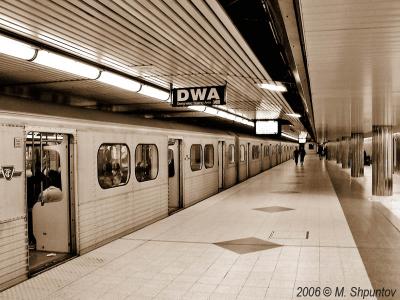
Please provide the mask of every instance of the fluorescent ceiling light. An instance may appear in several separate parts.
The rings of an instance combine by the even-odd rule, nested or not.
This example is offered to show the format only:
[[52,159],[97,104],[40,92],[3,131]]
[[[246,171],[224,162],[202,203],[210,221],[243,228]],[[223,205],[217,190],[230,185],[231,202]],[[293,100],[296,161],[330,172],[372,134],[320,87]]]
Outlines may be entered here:
[[194,106],[188,106],[188,108],[197,111],[202,112],[225,119],[237,122],[238,123],[245,124],[245,125],[254,127],[254,122],[250,121],[247,120],[243,118],[230,113],[226,111],[217,109],[210,106],[204,106],[202,105],[196,106],[192,105]]
[[293,117],[300,118],[301,116],[301,114],[293,113],[287,113],[286,115]]
[[169,100],[170,94],[170,93],[160,89],[153,87],[145,85],[142,85],[142,87],[139,91],[139,93],[147,96],[155,98],[160,100],[165,101]]
[[260,86],[258,87],[272,91],[286,92],[287,91],[286,87],[280,84],[279,84],[261,83],[257,85]]
[[73,74],[91,79],[96,79],[99,77],[100,71],[99,69],[95,67],[61,55],[43,50],[39,50],[37,57],[33,61],[33,62],[52,68]]
[[299,138],[306,138],[308,134],[306,131],[301,131],[299,134]]
[[102,71],[100,76],[97,80],[104,83],[118,87],[122,89],[128,90],[133,92],[137,92],[141,89],[141,84],[138,82],[122,76],[111,72],[106,71]]
[[298,138],[296,138],[284,132],[283,133],[282,131],[281,136],[283,136],[287,138],[291,139],[295,141],[298,141]]
[[197,106],[196,105],[192,105],[187,107],[190,109],[195,110],[200,112],[204,112],[206,108],[206,107],[201,105]]
[[34,58],[35,55],[37,50],[32,47],[29,45],[4,36],[0,36],[0,53],[26,60],[30,60]]

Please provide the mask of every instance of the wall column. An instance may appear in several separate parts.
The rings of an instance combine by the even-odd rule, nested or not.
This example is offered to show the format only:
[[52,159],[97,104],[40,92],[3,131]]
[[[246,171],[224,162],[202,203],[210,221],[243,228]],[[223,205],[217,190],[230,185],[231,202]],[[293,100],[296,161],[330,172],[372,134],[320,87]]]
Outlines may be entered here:
[[350,168],[349,151],[350,137],[342,137],[342,147],[341,156],[342,168]]
[[364,151],[363,147],[364,143],[364,137],[363,133],[352,133],[351,138],[352,157],[351,170],[351,176],[354,177],[360,177],[364,176]]
[[392,126],[388,125],[373,125],[372,150],[372,194],[378,196],[391,196],[393,192],[392,176],[393,172],[393,145]]
[[337,164],[340,164],[341,162],[341,142],[338,138],[337,140],[336,145],[336,160]]

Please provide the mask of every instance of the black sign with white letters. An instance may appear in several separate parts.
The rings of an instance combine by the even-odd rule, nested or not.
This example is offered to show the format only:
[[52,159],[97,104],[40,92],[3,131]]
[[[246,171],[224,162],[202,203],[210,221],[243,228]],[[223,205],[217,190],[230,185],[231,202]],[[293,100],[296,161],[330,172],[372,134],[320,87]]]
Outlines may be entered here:
[[226,86],[211,86],[209,87],[198,87],[182,88],[172,89],[172,106],[176,107],[196,105],[226,105]]

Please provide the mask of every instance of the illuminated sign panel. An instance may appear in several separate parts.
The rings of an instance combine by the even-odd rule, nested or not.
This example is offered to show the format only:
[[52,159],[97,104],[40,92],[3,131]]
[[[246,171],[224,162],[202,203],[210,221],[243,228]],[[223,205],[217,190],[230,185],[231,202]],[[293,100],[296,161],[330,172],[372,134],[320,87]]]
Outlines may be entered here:
[[226,105],[226,86],[211,86],[209,87],[200,87],[180,88],[172,89],[172,106],[177,107],[182,106],[205,105]]
[[269,121],[256,121],[255,125],[256,129],[256,134],[266,134],[264,135],[273,134],[278,134],[279,132],[279,126],[278,121],[275,121],[271,120]]
[[306,143],[306,138],[299,138],[299,143]]

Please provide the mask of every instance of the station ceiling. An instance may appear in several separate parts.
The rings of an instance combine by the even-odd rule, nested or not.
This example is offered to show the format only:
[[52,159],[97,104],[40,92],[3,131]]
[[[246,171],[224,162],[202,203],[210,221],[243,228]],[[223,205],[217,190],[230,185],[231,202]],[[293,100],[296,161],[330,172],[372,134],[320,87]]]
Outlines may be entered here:
[[[173,1],[151,0],[120,1],[102,0],[59,1],[3,0],[0,4],[0,32],[33,43],[39,47],[59,51],[97,65],[106,70],[113,70],[166,90],[172,87],[210,86],[227,84],[227,110],[251,120],[280,118],[289,121],[297,132],[305,130],[304,121],[286,114],[296,112],[282,93],[260,89],[257,83],[277,81],[268,72],[268,53],[263,57],[249,45],[239,23],[234,23],[227,10],[242,1],[219,1],[212,0],[198,1],[181,0]],[[182,108],[172,108],[169,103],[161,102],[153,98],[112,87],[94,80],[90,80],[35,64],[0,55],[0,88],[5,89],[26,89],[28,94],[36,95],[45,90],[47,97],[66,104],[118,112],[147,114],[154,113],[160,116],[205,117],[201,113]],[[306,116],[308,131],[313,126]],[[266,5],[264,0],[256,0],[256,4]]]
[[373,1],[355,0],[331,0],[327,1],[313,0],[300,0],[300,5],[313,104],[315,115],[315,123],[317,134],[319,140],[334,140],[343,136],[350,136],[352,132],[370,134],[372,130],[372,125],[393,125],[397,131],[398,125],[400,86],[400,0],[377,0]]

